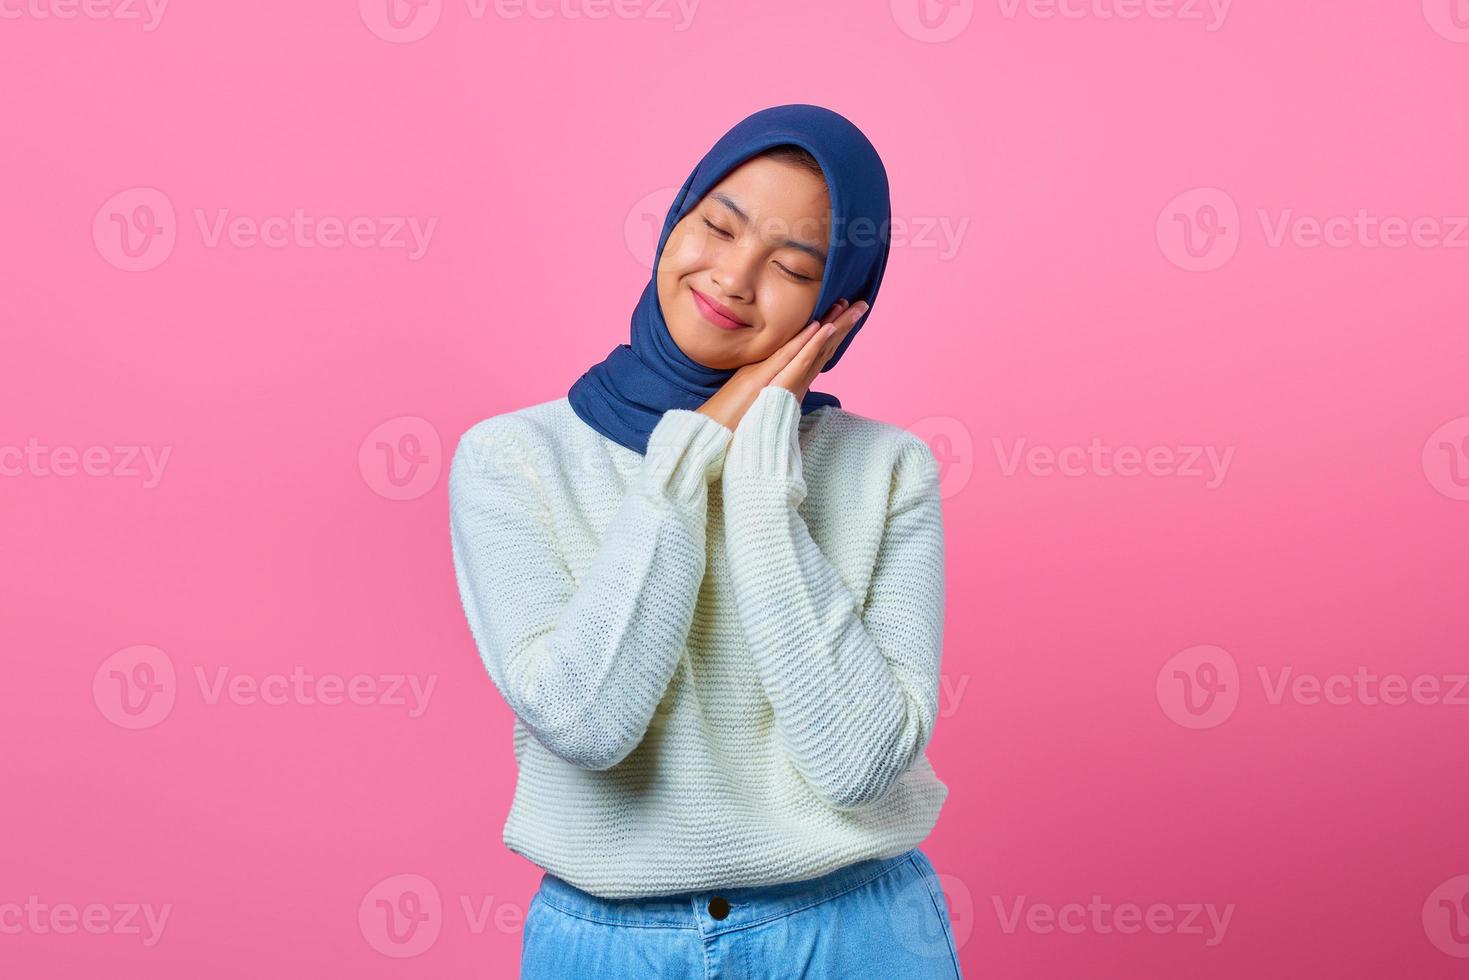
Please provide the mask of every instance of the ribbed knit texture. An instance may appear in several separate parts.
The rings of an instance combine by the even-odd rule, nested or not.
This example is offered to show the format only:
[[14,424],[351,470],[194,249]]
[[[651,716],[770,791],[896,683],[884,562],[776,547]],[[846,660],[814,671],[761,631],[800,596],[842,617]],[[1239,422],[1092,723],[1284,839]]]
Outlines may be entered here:
[[734,432],[695,410],[666,411],[642,456],[587,427],[562,398],[486,419],[462,435],[448,477],[453,558],[467,622],[488,673],[514,714],[513,749],[520,773],[502,839],[508,848],[581,889],[611,899],[803,880],[865,858],[893,856],[925,840],[948,793],[923,754],[936,725],[944,606],[944,547],[937,463],[924,441],[899,427],[829,406],[804,415],[791,391],[772,385],[763,389]]

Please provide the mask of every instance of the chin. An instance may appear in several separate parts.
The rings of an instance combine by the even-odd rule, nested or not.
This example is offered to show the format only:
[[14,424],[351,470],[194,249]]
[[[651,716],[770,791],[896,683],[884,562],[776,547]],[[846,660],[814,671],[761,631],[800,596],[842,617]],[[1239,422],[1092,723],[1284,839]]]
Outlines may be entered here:
[[[705,329],[715,329],[701,322],[677,331],[669,330],[681,350],[693,360],[707,368],[718,370],[731,370],[743,365],[737,355],[726,345],[718,344],[718,338],[707,337]],[[685,338],[682,343],[678,338]]]

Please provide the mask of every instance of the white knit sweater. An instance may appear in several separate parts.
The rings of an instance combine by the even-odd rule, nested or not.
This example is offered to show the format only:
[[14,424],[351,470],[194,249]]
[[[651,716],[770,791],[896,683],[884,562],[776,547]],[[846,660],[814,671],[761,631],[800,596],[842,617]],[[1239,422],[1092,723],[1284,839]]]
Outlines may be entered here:
[[502,839],[508,848],[583,890],[612,899],[795,881],[821,875],[857,860],[895,855],[925,840],[948,793],[923,754],[936,722],[944,612],[944,546],[937,464],[925,441],[899,427],[828,406],[803,416],[793,393],[774,384],[763,389],[734,432],[700,412],[669,409],[652,432],[643,456],[586,426],[564,397],[487,419],[463,434],[450,467],[452,557],[468,625],[492,680],[516,716],[512,745],[520,772]]

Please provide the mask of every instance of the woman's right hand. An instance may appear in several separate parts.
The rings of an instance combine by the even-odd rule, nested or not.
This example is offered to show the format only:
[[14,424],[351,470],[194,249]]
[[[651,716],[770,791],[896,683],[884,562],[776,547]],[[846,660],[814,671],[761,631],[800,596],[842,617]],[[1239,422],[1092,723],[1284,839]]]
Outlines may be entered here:
[[733,431],[761,391],[772,383],[785,367],[800,354],[808,342],[821,343],[814,336],[823,326],[836,320],[850,305],[843,299],[833,304],[826,317],[809,324],[784,345],[765,359],[738,368],[714,396],[696,410],[711,417]]

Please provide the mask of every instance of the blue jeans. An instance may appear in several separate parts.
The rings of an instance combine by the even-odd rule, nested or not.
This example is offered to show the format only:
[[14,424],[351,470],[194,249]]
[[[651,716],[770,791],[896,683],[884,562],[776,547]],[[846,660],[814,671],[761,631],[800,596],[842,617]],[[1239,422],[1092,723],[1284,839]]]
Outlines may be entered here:
[[859,861],[817,878],[782,884],[685,893],[642,899],[612,900],[596,897],[547,872],[529,906],[522,939],[521,980],[561,980],[584,977],[677,980],[823,978],[893,977],[908,980],[950,980],[961,977],[949,914],[936,870],[917,846],[895,857]]

